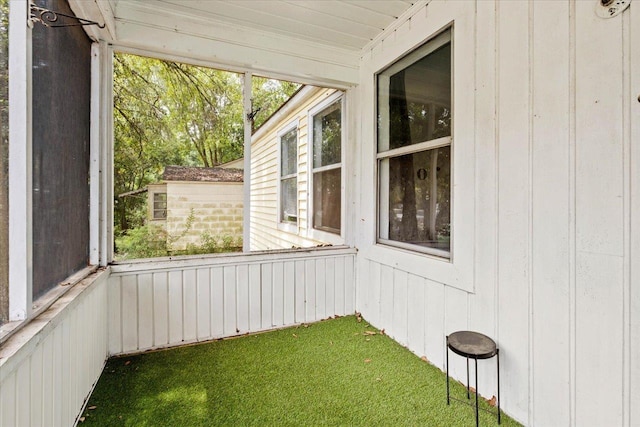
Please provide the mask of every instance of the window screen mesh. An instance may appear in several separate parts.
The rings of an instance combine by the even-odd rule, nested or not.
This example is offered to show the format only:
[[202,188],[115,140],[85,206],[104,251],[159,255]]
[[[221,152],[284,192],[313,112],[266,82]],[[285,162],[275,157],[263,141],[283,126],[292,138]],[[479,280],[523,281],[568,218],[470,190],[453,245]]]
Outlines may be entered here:
[[[89,240],[89,170],[91,43],[81,27],[50,28],[35,24],[33,33],[33,298],[37,298],[70,275],[88,264]],[[72,14],[67,2],[59,0],[39,0],[36,5],[68,14]]]

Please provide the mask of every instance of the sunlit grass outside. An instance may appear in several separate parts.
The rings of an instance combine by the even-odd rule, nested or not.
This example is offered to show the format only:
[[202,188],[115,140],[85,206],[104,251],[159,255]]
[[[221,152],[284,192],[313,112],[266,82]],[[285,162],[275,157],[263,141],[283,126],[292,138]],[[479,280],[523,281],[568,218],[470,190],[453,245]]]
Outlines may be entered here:
[[[83,415],[82,425],[111,426],[416,426],[465,426],[476,425],[473,407],[458,403],[446,404],[446,375],[439,370],[355,316],[349,316],[307,325],[180,348],[109,360]],[[452,396],[466,400],[466,388],[452,380]],[[481,411],[482,426],[497,426],[497,416]],[[502,426],[520,425],[503,415]],[[485,400],[481,407],[495,411]]]

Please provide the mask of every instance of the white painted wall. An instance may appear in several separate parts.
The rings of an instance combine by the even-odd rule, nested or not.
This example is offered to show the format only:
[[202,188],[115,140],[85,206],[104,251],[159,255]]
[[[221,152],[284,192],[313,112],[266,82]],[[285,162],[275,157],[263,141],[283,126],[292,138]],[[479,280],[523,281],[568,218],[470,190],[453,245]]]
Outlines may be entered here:
[[[363,53],[358,91],[360,124],[358,141],[357,226],[358,268],[357,307],[367,319],[419,355],[444,369],[445,335],[460,329],[478,330],[496,339],[501,351],[501,389],[503,410],[527,425],[577,425],[581,426],[640,425],[640,411],[634,402],[640,401],[640,234],[636,228],[640,221],[640,76],[640,30],[640,4],[633,3],[621,16],[601,20],[594,13],[595,1],[502,1],[446,2],[432,1]],[[454,26],[453,263],[375,245],[375,145],[374,74],[452,22]],[[496,394],[495,363],[481,362],[479,391],[488,398]],[[454,376],[465,378],[463,358],[451,357]]]
[[330,316],[352,314],[355,310],[355,250],[347,248],[323,248],[319,249],[248,254],[227,254],[196,259],[142,261],[113,266],[108,295],[109,317],[109,353],[113,355],[186,344],[326,319]]
[[98,273],[77,284],[45,312],[30,322],[5,342],[0,349],[0,426],[72,426],[82,409],[85,401],[101,373],[107,356],[107,280],[109,272]]

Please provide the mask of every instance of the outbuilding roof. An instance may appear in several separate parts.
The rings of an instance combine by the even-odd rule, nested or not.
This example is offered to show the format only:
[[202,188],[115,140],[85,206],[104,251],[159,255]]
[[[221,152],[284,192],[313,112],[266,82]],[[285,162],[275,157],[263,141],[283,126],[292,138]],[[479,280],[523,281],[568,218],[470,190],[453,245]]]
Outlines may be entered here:
[[168,181],[191,181],[214,182],[243,182],[243,170],[241,169],[214,167],[212,168],[198,167],[172,166],[166,166],[161,180]]

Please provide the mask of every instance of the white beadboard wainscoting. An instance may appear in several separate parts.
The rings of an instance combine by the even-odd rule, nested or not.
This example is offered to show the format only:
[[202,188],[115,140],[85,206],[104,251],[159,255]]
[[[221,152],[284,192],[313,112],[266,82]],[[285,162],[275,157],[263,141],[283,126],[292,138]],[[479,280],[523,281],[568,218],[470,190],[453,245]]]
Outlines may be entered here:
[[109,353],[113,355],[130,353],[238,335],[324,319],[336,315],[352,314],[355,310],[355,249],[340,247],[247,254],[228,254],[195,259],[161,260],[128,263],[113,266],[108,288],[109,326]]
[[102,371],[107,355],[107,287],[109,270],[93,274],[74,286],[46,311],[27,324],[5,342],[0,350],[0,426],[72,426]]

